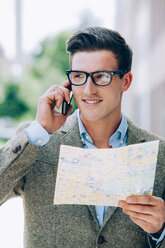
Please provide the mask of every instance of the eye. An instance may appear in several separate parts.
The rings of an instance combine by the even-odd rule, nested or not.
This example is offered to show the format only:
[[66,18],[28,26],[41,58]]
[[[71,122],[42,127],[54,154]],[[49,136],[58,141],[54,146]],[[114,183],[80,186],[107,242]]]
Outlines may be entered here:
[[79,73],[75,75],[75,77],[80,78],[81,78],[85,75]]
[[96,74],[95,73],[95,78],[100,79],[107,79],[108,78],[109,80],[110,75],[109,77],[109,73],[105,72],[100,72]]
[[109,77],[108,73],[100,73],[98,76],[98,77],[103,78],[108,78]]
[[72,78],[84,78],[84,74],[82,73],[81,73],[76,72],[72,73]]

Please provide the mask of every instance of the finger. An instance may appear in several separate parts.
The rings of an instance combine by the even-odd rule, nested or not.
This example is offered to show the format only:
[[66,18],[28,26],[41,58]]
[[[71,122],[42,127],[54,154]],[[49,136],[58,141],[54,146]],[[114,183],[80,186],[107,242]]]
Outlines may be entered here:
[[147,214],[151,214],[151,215],[153,214],[155,210],[155,206],[140,204],[142,205],[138,204],[131,204],[124,201],[120,201],[119,203],[119,207],[123,208],[123,212],[128,211],[134,211],[140,213]]
[[62,93],[62,96],[59,92],[55,91],[53,92],[47,93],[47,94],[42,96],[40,101],[43,102],[41,101],[46,101],[47,104],[51,106],[51,108],[54,108],[56,106],[58,108],[60,107],[63,101],[64,96]]
[[62,95],[64,96],[62,97],[66,99],[65,100],[69,102],[70,100],[70,93],[69,89],[65,88],[67,87],[59,86],[53,86],[53,87],[49,89],[47,93],[53,92],[57,92]]
[[46,95],[51,92],[57,91],[62,94],[64,90],[68,90],[67,89],[61,86],[57,85],[53,85],[43,94]]
[[70,104],[68,112],[66,116],[69,116],[71,113],[73,106]]
[[145,231],[149,233],[151,233],[155,232],[155,231],[151,225],[152,224],[145,221],[134,217],[130,217],[130,218],[133,222],[139,226]]
[[123,212],[129,215],[131,214],[129,213],[135,212],[136,216],[135,216],[136,218],[138,214],[142,214],[149,215],[153,218],[155,219],[155,224],[156,222],[156,220],[164,221],[165,219],[165,207],[163,206],[158,205],[156,206],[146,205],[140,204],[142,205],[136,204],[129,204],[124,201],[120,201],[118,206],[123,208]]
[[146,214],[142,213],[129,210],[125,209],[123,209],[123,212],[128,215],[129,215],[129,217],[137,218],[144,221],[151,223],[152,223],[155,218],[151,215],[150,214]]
[[66,88],[66,86],[67,88],[70,84],[69,80],[66,81],[61,84],[61,86]]
[[164,205],[164,203],[163,199],[160,198],[155,196],[144,195],[141,195],[137,196],[130,196],[126,198],[127,203],[136,204],[152,205],[160,205],[158,204]]
[[156,230],[160,230],[162,228],[164,221],[163,222],[163,217],[156,216],[152,215],[144,214],[133,211],[126,210],[122,212],[126,213],[125,214],[129,215],[129,217],[133,219],[133,218],[146,222],[151,224],[149,225],[158,229]]
[[153,218],[152,222],[149,222],[135,217],[131,217],[130,215],[130,219],[136,224],[142,228],[145,232],[153,234],[151,233],[155,233],[160,232],[160,235],[163,229],[164,224],[161,224],[156,221],[155,222]]
[[63,86],[54,85],[49,88],[44,94],[45,95],[46,95],[51,92],[57,92],[55,91],[59,92],[59,94],[63,95],[63,96],[68,103],[70,100],[70,92],[66,87],[70,85],[69,81],[65,81],[62,85]]
[[[164,206],[156,205],[158,206],[152,205],[146,205],[140,204],[142,205],[136,204],[129,204],[125,201],[119,201],[118,205],[123,208],[123,212],[129,216],[136,224],[142,227],[145,231],[150,232],[155,232],[159,231],[162,227],[165,219],[165,208]],[[160,202],[162,202],[162,200],[160,197]]]
[[[59,109],[60,108],[62,103],[63,103],[64,97],[69,103],[70,99],[70,96],[67,95],[67,92],[61,92],[63,93],[62,95],[55,91],[56,92],[52,92],[47,94],[47,98],[48,98],[50,102],[48,103],[52,106],[50,107],[53,108],[55,107]],[[70,105],[69,109],[68,113],[69,112],[70,115],[72,109],[72,105]]]
[[55,105],[54,106],[54,107],[57,106],[55,107],[59,109],[62,103],[64,98],[59,96],[59,98],[57,100]]
[[61,86],[63,91],[65,100],[68,102],[70,102],[71,98],[70,97],[70,91],[66,88]]
[[50,93],[51,92],[56,91],[61,88],[59,87],[61,86],[56,85],[52,85],[44,94]]
[[[47,97],[48,95],[52,97],[54,93],[55,99],[51,99],[54,101],[57,100],[57,101],[56,105],[54,102],[54,107],[55,105],[58,109],[59,108],[64,98],[68,103],[70,100],[70,92],[67,88],[60,86],[52,86],[51,88],[47,90],[45,94],[44,93],[43,97]],[[62,96],[62,100],[61,98]],[[49,95],[50,94],[52,95]]]

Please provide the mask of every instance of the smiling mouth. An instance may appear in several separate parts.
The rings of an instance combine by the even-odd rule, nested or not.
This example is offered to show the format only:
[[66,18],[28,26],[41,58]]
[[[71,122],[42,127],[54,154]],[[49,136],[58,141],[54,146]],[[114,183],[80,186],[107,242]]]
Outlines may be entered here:
[[83,99],[84,102],[88,104],[96,104],[102,101],[103,100],[91,100]]

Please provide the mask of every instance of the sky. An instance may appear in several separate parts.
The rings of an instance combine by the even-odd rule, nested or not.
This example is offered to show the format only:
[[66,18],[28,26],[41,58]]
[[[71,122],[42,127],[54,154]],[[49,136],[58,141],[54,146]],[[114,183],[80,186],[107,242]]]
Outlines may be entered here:
[[71,0],[62,0],[58,1],[52,0],[6,0],[5,1],[1,0],[0,3],[0,46],[4,49],[6,56],[10,58],[14,58],[15,54],[15,45],[16,35],[15,37],[16,28],[15,5],[16,1],[20,1],[22,9],[22,41],[23,51],[26,53],[33,51],[37,46],[38,43],[48,36],[54,35],[63,30],[76,27],[80,22],[80,17],[83,11],[89,9],[93,16],[101,20],[101,25],[112,28],[114,27],[114,19],[115,9],[114,0],[77,0],[79,1]]

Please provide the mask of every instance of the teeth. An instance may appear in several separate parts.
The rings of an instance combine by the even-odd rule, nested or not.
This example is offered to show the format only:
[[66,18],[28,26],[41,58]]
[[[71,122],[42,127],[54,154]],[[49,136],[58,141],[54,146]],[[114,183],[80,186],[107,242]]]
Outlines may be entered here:
[[98,103],[100,101],[98,100],[86,100],[84,101],[90,104]]

